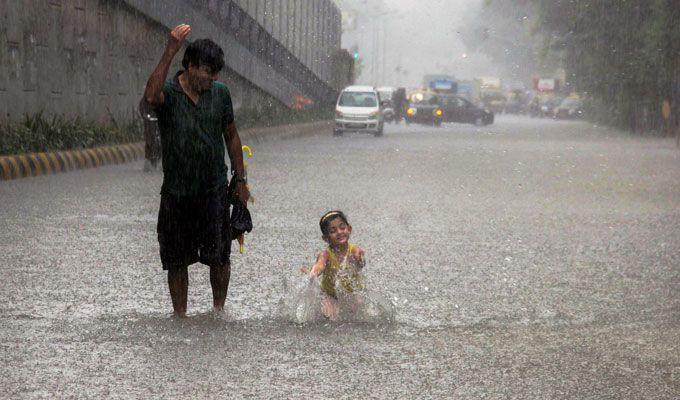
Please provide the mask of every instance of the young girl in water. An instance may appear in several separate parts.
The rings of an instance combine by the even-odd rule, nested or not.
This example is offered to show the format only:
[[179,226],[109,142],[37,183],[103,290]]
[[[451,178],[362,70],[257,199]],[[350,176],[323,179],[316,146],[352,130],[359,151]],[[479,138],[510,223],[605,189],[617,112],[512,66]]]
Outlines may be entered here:
[[[364,250],[360,247],[349,243],[349,238],[353,228],[348,222],[347,218],[342,211],[337,210],[329,212],[322,216],[319,223],[322,234],[322,239],[330,245],[318,255],[316,263],[309,269],[302,266],[301,271],[312,277],[321,277],[322,305],[322,313],[331,320],[337,320],[339,311],[339,297],[344,299],[354,296],[356,291],[363,289],[363,279],[360,272],[364,265]],[[357,301],[352,302],[357,305]]]

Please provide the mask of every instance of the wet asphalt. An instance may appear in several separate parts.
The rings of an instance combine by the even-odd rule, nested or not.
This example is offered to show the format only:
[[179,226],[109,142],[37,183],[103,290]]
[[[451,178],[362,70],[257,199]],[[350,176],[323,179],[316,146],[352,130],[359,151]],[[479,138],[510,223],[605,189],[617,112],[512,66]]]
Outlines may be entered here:
[[[141,162],[0,183],[0,294],[0,398],[136,398],[531,399],[680,399],[680,152],[671,139],[635,137],[593,124],[500,116],[493,126],[450,125],[439,128],[420,126],[387,126],[384,138],[355,134],[333,139],[329,132],[298,139],[254,143],[249,172],[255,203],[250,206],[256,229],[246,238],[246,254],[233,254],[227,313],[212,314],[207,268],[198,264],[190,268],[189,317],[181,321],[172,317],[165,275],[161,270],[155,231],[161,173],[143,173]],[[317,221],[325,211],[344,209],[353,227],[352,241],[367,249],[366,289],[391,301],[397,311],[393,320],[297,323],[278,311],[282,301],[296,294],[304,280],[296,270],[323,248]]]

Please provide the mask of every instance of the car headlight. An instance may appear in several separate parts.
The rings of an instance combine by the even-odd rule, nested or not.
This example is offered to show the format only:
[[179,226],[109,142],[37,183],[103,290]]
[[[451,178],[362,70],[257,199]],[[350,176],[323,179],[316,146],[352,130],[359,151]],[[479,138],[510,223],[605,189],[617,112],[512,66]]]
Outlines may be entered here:
[[541,106],[541,110],[544,112],[547,112],[548,111],[548,107],[546,106]]
[[379,112],[375,111],[377,112],[373,112],[369,114],[368,119],[370,120],[374,120],[378,118],[378,116]]
[[342,112],[336,110],[335,113],[336,118],[343,118],[343,116],[344,116]]
[[412,108],[408,108],[406,113],[407,113],[408,116],[414,116],[416,112],[416,109]]
[[435,109],[434,111],[434,115],[438,117],[441,117],[443,114],[443,110],[441,109]]

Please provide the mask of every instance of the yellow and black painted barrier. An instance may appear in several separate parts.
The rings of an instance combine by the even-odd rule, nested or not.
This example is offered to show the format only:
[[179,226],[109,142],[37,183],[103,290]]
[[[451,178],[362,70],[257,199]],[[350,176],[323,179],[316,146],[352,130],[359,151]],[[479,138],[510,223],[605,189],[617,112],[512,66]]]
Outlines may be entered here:
[[[77,150],[4,156],[0,156],[0,181],[50,174],[111,164],[118,164],[132,161],[144,157],[144,142]],[[262,142],[270,138],[285,139],[316,134],[327,131],[332,128],[333,121],[315,121],[306,123],[247,129],[239,132],[242,141]],[[248,157],[252,155],[250,148],[246,145],[243,150],[248,152]]]
[[6,156],[0,156],[0,180],[7,180],[51,174],[112,164],[119,164],[133,161],[144,156],[144,142],[75,150],[34,153]]

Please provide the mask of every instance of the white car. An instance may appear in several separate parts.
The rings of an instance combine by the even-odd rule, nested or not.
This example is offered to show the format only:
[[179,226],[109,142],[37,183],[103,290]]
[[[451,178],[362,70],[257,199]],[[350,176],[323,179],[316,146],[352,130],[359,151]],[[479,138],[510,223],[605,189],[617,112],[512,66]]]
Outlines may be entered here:
[[380,107],[380,103],[378,94],[374,88],[369,86],[349,86],[342,91],[339,96],[336,104],[335,119],[335,124],[333,132],[334,136],[339,136],[348,131],[372,133],[376,136],[382,136],[384,123]]

